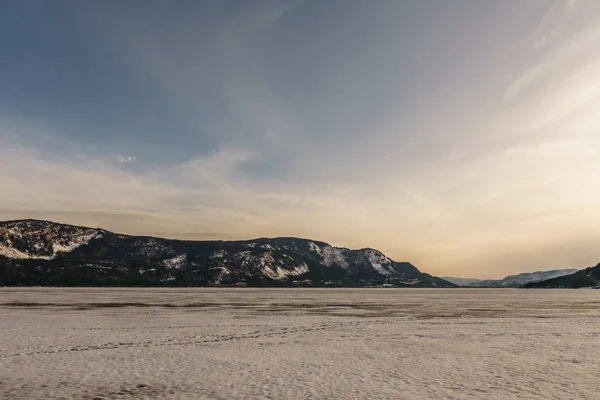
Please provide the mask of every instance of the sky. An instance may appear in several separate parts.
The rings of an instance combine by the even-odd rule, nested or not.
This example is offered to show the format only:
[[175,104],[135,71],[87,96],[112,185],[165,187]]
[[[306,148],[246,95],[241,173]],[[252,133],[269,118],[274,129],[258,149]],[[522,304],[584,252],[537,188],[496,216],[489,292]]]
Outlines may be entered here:
[[491,278],[535,270],[588,267],[600,261],[600,2],[594,0],[525,0],[521,1],[431,0],[154,1],[4,0],[0,14],[0,219],[40,218],[128,233],[201,240],[289,236],[306,237],[349,248],[374,247],[396,261],[410,261],[422,270],[436,275]]

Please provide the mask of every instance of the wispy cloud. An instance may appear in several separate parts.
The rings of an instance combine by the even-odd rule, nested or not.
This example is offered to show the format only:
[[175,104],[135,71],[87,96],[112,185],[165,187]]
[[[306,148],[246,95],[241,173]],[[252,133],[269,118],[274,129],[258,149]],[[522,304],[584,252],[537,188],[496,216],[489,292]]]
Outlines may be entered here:
[[137,161],[137,158],[134,156],[129,156],[117,155],[113,157],[112,158],[119,164],[129,164]]
[[[25,216],[31,213],[50,216],[59,214],[70,215],[66,220],[82,223],[96,221],[99,226],[108,221],[108,228],[135,233],[162,232],[166,235],[179,237],[187,232],[212,232],[223,238],[239,238],[267,235],[303,234],[307,236],[316,231],[328,236],[320,222],[326,214],[329,222],[349,220],[349,213],[356,212],[357,203],[343,204],[354,194],[345,187],[308,186],[265,180],[247,180],[240,171],[240,166],[257,158],[254,154],[242,149],[227,149],[169,167],[146,165],[144,169],[125,169],[107,159],[81,156],[57,157],[37,150],[16,146],[3,141],[0,150],[0,178],[4,184],[0,213]],[[148,220],[140,226],[138,219],[143,213]]]
[[534,33],[533,46],[536,51],[540,51],[550,46],[561,37],[564,33],[566,21],[575,8],[578,4],[576,0],[554,0],[544,2],[547,6],[547,8],[539,22]]
[[521,73],[510,85],[506,90],[504,94],[505,100],[512,100],[527,89],[534,87],[541,84],[552,85],[560,84],[560,79],[567,77],[577,71],[590,65],[594,65],[598,60],[598,56],[589,54],[589,49],[597,46],[600,41],[600,30],[594,29],[592,30],[583,30],[574,37],[569,37],[562,46],[548,54],[535,61],[533,65]]

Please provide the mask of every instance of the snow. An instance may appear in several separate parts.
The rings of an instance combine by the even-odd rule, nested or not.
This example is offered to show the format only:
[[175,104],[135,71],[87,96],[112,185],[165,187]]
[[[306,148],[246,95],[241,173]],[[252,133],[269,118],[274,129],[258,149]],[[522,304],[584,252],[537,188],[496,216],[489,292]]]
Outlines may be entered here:
[[248,260],[251,258],[251,254],[253,254],[249,251],[240,251],[242,252],[235,253],[233,256],[234,259],[241,259]]
[[[0,293],[0,319],[2,323],[2,342],[0,346],[0,398],[11,399],[109,398],[124,399],[149,398],[174,399],[410,399],[500,400],[509,399],[596,399],[598,391],[597,372],[600,368],[600,305],[596,291],[490,289],[138,289],[1,288]],[[17,307],[15,301],[29,303]]]
[[0,244],[0,255],[10,258],[17,259],[32,259],[47,260],[51,260],[55,258],[56,254],[50,256],[32,255],[11,247],[9,247],[1,243]]
[[[65,245],[55,241],[52,245],[53,250],[53,254],[49,256],[45,256],[27,253],[6,245],[6,244],[0,242],[0,255],[10,258],[19,259],[32,259],[51,260],[57,257],[58,253],[68,253],[84,245],[88,245],[91,240],[103,238],[99,232],[94,232],[90,234],[78,236],[74,236],[70,242]],[[37,249],[42,248],[41,244],[37,243],[32,246]],[[23,236],[18,232],[10,232],[14,236]],[[8,240],[8,241],[10,245],[10,240]]]
[[[387,269],[391,267],[391,260],[386,257],[382,254],[376,251],[372,250],[367,250],[367,256],[373,268],[379,273],[383,275],[389,275],[393,272]],[[384,266],[386,264],[387,268]]]
[[348,268],[349,265],[345,258],[343,249],[333,247],[329,246],[325,246],[327,247],[322,248],[323,264],[327,266],[337,265],[343,268]]
[[265,275],[272,279],[279,280],[297,276],[301,275],[309,271],[307,266],[304,262],[302,265],[296,266],[291,269],[285,269],[279,266],[264,265],[262,270]]
[[333,265],[339,266],[343,268],[348,268],[349,265],[345,257],[344,253],[345,249],[333,247],[328,245],[321,247],[313,242],[309,242],[309,249],[314,252],[318,253],[322,258],[322,263],[329,267]]
[[314,252],[318,253],[320,255],[322,254],[321,247],[318,246],[318,245],[311,241],[310,243],[309,241],[309,249]]
[[400,281],[400,283],[410,285],[412,285],[420,283],[422,281],[419,279],[409,279],[411,280]]
[[271,279],[280,280],[301,275],[308,272],[308,267],[304,262],[301,266],[296,266],[290,269],[288,268],[282,268],[282,266],[275,265],[275,260],[273,256],[269,253],[263,253],[259,258],[259,262],[263,274]]
[[173,269],[180,269],[187,259],[187,255],[186,254],[182,254],[177,256],[170,259],[165,260],[164,259],[162,263],[167,267]]
[[17,259],[28,259],[33,258],[28,254],[20,251],[14,248],[10,247],[7,246],[2,243],[0,243],[0,255],[3,256],[10,258]]
[[229,254],[224,250],[219,250],[212,253],[213,254],[209,257],[213,259],[223,258],[227,256]]
[[259,256],[259,263],[263,266],[269,265],[275,262],[275,260],[271,253],[264,253]]
[[89,244],[90,240],[96,239],[103,236],[97,232],[95,232],[90,234],[76,237],[70,242],[66,246],[59,243],[54,243],[52,244],[54,254],[53,254],[52,258],[56,257],[57,253],[61,252],[68,253],[82,246]]

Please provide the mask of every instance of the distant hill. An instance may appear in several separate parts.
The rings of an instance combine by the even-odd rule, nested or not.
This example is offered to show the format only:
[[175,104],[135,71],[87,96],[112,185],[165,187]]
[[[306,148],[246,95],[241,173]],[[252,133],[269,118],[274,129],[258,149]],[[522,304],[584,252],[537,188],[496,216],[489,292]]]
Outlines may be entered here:
[[450,282],[460,286],[469,286],[476,283],[480,282],[483,280],[470,278],[465,278],[445,277],[440,277],[443,279]]
[[589,268],[575,272],[575,273],[538,282],[527,283],[524,287],[529,288],[600,288],[600,263],[594,267]]
[[186,241],[116,234],[102,229],[80,227],[39,220],[0,221],[0,285],[83,286],[315,286],[362,287],[373,286],[396,287],[456,287],[452,283],[421,272],[410,263],[393,261],[377,250],[367,248],[358,250],[334,247],[324,242],[298,238],[265,238],[243,241]]
[[454,278],[444,277],[443,279],[461,286],[472,287],[512,288],[517,288],[532,282],[544,281],[548,279],[559,277],[572,274],[578,271],[577,269],[564,269],[560,270],[540,271],[528,273],[523,273],[516,275],[511,275],[499,280],[484,280],[464,278]]

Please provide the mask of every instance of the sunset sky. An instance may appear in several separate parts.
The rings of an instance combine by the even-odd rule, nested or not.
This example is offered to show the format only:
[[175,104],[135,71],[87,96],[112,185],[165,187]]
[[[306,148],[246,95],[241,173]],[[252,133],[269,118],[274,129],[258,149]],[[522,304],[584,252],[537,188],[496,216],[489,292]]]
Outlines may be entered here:
[[4,0],[0,14],[0,219],[39,218],[130,233],[189,239],[242,239],[270,236],[307,237],[350,248],[374,247],[396,261],[410,261],[422,270],[436,275],[492,278],[536,270],[585,267],[600,262],[600,2],[596,0],[531,1],[432,0],[156,1]]

